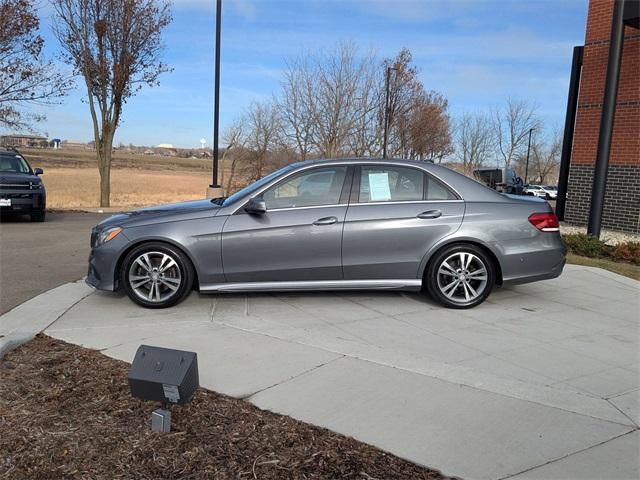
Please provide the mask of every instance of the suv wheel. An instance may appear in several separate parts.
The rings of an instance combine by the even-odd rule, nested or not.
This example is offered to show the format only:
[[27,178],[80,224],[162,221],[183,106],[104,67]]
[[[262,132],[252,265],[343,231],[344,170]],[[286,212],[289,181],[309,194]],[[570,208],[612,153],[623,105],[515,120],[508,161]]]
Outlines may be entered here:
[[47,211],[43,210],[42,211],[36,212],[30,214],[30,218],[32,222],[45,222],[46,212]]
[[146,308],[165,308],[176,304],[185,298],[190,293],[194,278],[193,268],[189,260],[182,252],[168,245],[160,243],[148,243],[133,249],[124,259],[121,271],[121,281],[127,294],[133,301]]
[[446,248],[437,254],[430,263],[426,275],[426,282],[428,290],[433,298],[446,307],[460,309],[471,308],[481,303],[489,296],[495,282],[495,268],[491,259],[482,249],[470,244],[458,244]]

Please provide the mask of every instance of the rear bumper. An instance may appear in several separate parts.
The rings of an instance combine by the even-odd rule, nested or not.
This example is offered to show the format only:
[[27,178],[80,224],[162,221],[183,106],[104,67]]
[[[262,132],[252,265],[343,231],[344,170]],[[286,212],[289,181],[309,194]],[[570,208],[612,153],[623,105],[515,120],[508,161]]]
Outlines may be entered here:
[[510,248],[506,248],[501,252],[500,261],[504,284],[520,284],[555,278],[561,275],[566,261],[566,248],[560,237],[559,233],[541,233],[537,238],[523,244],[514,245]]

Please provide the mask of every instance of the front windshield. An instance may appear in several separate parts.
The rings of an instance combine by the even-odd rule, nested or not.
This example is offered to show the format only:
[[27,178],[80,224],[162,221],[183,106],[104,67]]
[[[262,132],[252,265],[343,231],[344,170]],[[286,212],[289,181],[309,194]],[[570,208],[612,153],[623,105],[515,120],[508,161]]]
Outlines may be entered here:
[[225,199],[223,205],[229,205],[242,198],[249,195],[274,179],[288,171],[292,170],[294,168],[292,165],[288,165],[275,171],[268,175],[262,178],[242,189]]
[[0,153],[0,173],[20,173],[27,174],[31,173],[29,166],[22,156],[18,154],[8,153]]

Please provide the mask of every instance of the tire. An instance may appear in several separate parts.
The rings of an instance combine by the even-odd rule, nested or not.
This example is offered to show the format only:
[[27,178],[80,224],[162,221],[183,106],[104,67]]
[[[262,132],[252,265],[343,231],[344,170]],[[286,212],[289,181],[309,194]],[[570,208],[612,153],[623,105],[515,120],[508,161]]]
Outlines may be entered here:
[[[492,259],[483,249],[471,244],[454,244],[436,253],[429,263],[425,277],[425,283],[432,298],[447,308],[460,309],[472,308],[484,302],[491,292],[495,281],[495,266]],[[462,261],[467,267],[462,267]]]
[[194,269],[189,259],[179,249],[163,243],[151,242],[140,245],[127,254],[122,264],[120,275],[121,284],[131,300],[146,308],[165,308],[175,305],[188,296],[191,291],[194,280]]
[[30,214],[30,218],[32,222],[44,222],[46,217],[46,211],[44,210],[40,210],[42,211],[32,213]]

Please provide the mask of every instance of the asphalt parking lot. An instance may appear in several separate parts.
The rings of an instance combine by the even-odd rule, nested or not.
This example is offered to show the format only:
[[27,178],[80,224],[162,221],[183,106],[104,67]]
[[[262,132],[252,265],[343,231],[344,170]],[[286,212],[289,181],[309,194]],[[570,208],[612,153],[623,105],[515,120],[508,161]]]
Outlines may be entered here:
[[86,275],[88,254],[90,249],[89,240],[90,228],[108,215],[76,212],[48,212],[46,223],[31,223],[28,216],[3,219],[0,223],[0,314],[41,293],[62,284],[79,279]]

